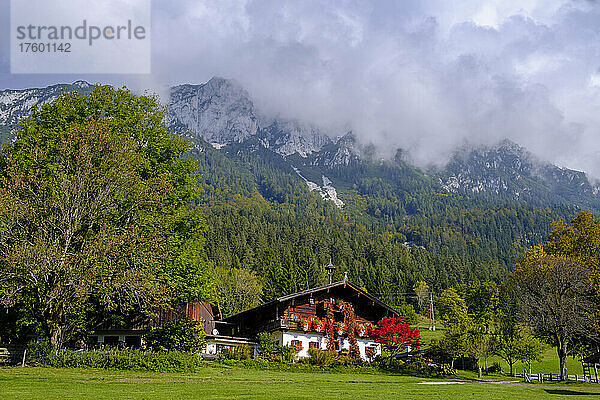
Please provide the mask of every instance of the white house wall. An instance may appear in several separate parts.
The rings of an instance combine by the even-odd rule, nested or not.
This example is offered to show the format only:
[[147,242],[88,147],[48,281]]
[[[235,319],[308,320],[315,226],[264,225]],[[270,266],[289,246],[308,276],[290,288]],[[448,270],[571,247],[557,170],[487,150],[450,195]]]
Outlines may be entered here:
[[[320,334],[308,332],[282,331],[276,331],[272,333],[273,338],[281,345],[286,345],[291,346],[293,340],[299,340],[304,348],[297,354],[297,358],[305,358],[309,357],[309,342],[317,342],[320,349],[327,349],[327,338]],[[207,340],[203,354],[214,355],[218,354],[217,345],[235,347],[244,344],[250,344],[254,349],[254,356],[258,354],[257,347],[246,341],[223,338],[212,338]],[[375,355],[381,355],[381,346],[377,342],[367,339],[357,338],[357,344],[359,348],[361,359],[368,360],[366,356],[366,348],[372,346],[375,348]],[[341,349],[350,350],[350,344],[348,339],[345,337],[341,343]]]
[[319,343],[319,348],[323,349],[326,348],[326,342],[325,338],[321,335],[315,333],[311,333],[284,331],[282,334],[282,345],[292,345],[292,340],[299,340],[303,347],[301,351],[297,353],[297,358],[304,358],[309,357],[308,351],[310,342],[315,342]]
[[212,355],[216,355],[219,353],[218,346],[233,348],[242,345],[249,345],[253,348],[255,357],[257,354],[256,346],[252,343],[248,341],[236,339],[220,338],[211,338],[207,340],[205,346],[201,354]]
[[[373,355],[377,356],[381,354],[381,345],[378,343],[371,340],[357,338],[357,343],[359,347],[361,358],[364,360],[368,360],[367,356],[366,355],[366,348],[369,347],[373,346],[375,349],[375,354]],[[349,345],[348,343],[348,347],[349,349]]]
[[[319,349],[327,349],[327,338],[319,334],[307,332],[302,332],[284,331],[282,332],[274,332],[274,338],[278,340],[281,345],[287,345],[291,346],[293,340],[299,340],[301,343],[303,348],[297,355],[298,358],[304,358],[309,357],[308,351],[310,342],[315,342],[319,343]],[[366,348],[370,346],[375,346],[375,355],[381,355],[381,347],[379,343],[367,339],[357,338],[357,344],[359,348],[361,358],[367,361],[366,352]],[[344,338],[341,344],[341,349],[350,350],[350,344],[348,339]]]

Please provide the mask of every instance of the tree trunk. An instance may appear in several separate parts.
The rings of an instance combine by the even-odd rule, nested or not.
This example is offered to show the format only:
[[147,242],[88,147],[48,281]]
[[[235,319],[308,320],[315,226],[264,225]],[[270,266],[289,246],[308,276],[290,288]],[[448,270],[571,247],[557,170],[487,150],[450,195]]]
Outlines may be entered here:
[[482,369],[481,364],[479,358],[477,361],[478,373],[478,377],[481,378],[482,378]]
[[484,360],[485,373],[487,376],[488,372],[488,369],[487,356]]
[[63,339],[63,331],[64,321],[62,309],[55,314],[48,315],[46,323],[50,340],[51,345],[57,348],[61,347]]
[[451,361],[451,368],[454,369],[454,358],[452,358]]
[[568,378],[567,363],[567,341],[566,339],[562,339],[559,341],[559,345],[557,350],[560,363],[560,380],[567,380]]
[[513,373],[513,363],[511,362],[509,362],[510,374],[512,377]]
[[61,325],[57,324],[52,324],[50,330],[51,328],[50,335],[50,341],[51,345],[57,348],[60,347],[62,340],[62,329]]

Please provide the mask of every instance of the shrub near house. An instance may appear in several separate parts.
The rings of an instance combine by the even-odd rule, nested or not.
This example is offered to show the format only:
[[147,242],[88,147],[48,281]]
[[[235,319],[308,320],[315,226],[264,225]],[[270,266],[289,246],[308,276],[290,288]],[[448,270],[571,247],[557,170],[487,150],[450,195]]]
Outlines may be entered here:
[[387,317],[380,321],[374,331],[374,335],[377,342],[380,342],[389,355],[390,359],[396,355],[408,349],[418,348],[423,344],[421,340],[421,331],[417,328],[412,328],[403,322],[402,318],[391,318]]

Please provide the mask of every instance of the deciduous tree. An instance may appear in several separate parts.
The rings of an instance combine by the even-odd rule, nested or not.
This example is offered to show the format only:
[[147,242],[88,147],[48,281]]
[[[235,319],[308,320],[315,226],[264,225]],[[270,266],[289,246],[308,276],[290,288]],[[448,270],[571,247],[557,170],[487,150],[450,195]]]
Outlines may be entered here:
[[219,304],[224,316],[227,317],[257,306],[261,303],[262,291],[262,287],[258,278],[253,272],[240,268],[236,268],[216,267],[213,272],[213,279],[219,300]]
[[545,347],[543,343],[532,335],[526,332],[520,339],[517,347],[518,353],[518,357],[520,361],[528,365],[529,376],[531,373],[531,363],[537,361],[541,361],[543,357],[543,352]]
[[374,331],[374,336],[377,342],[381,344],[384,349],[389,353],[390,360],[396,355],[406,350],[409,345],[412,348],[417,348],[422,345],[421,336],[420,337],[421,331],[417,328],[412,328],[400,318],[395,318],[385,317],[378,323],[376,328]]
[[494,353],[504,360],[509,365],[509,369],[511,376],[513,373],[514,364],[519,360],[519,346],[522,335],[521,337],[520,331],[514,322],[510,320],[508,316],[504,316],[504,318],[500,317],[501,321],[496,324],[496,328],[494,333],[496,345]]
[[77,322],[88,326],[94,321],[82,316],[93,303],[105,312],[149,311],[169,301],[181,301],[201,297],[206,283],[205,262],[201,256],[203,223],[199,211],[189,206],[191,200],[199,195],[193,161],[181,159],[188,147],[182,139],[169,135],[163,123],[164,114],[155,98],[132,96],[127,90],[116,90],[107,86],[96,88],[88,97],[76,93],[66,94],[39,109],[33,109],[31,116],[23,121],[16,132],[16,141],[5,146],[0,157],[0,280],[2,304],[17,307],[39,323],[54,345],[61,345]]
[[468,312],[471,317],[476,323],[485,327],[486,333],[490,333],[491,326],[498,310],[500,290],[498,284],[491,282],[482,282],[476,281],[463,286],[462,295],[468,308]]
[[548,243],[543,246],[545,252],[548,254],[571,257],[575,259],[587,268],[590,273],[591,288],[596,305],[595,318],[593,328],[595,331],[595,337],[600,336],[600,219],[588,211],[581,211],[576,217],[572,219],[570,226],[560,219],[552,223],[552,230],[549,236]]
[[422,314],[424,305],[428,300],[429,298],[429,286],[423,280],[419,280],[413,287],[417,299],[418,311]]
[[465,348],[467,353],[476,359],[478,370],[478,375],[481,379],[482,373],[482,368],[481,361],[483,358],[487,371],[487,359],[494,354],[495,348],[495,342],[492,335],[488,333],[486,327],[483,325],[472,325],[467,331],[465,337]]
[[571,341],[579,335],[586,335],[589,331],[594,310],[593,304],[590,300],[590,272],[579,259],[560,255],[549,255],[540,247],[535,247],[527,251],[524,258],[519,262],[510,280],[510,284],[519,302],[520,312],[523,322],[532,327],[534,333],[551,341],[557,349],[560,362],[560,376],[562,380],[567,379],[567,366],[566,361],[570,348]]
[[437,306],[440,317],[444,323],[449,328],[455,328],[458,330],[466,331],[471,324],[470,318],[468,314],[468,308],[464,299],[459,295],[455,289],[450,288],[443,291],[437,300]]

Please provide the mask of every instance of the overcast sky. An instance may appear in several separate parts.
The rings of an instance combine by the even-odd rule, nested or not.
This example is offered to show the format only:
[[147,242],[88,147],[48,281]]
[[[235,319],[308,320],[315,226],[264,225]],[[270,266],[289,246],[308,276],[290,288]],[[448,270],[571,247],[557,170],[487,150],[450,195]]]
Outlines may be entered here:
[[203,83],[215,75],[236,79],[249,90],[259,106],[268,113],[309,120],[331,128],[334,133],[351,128],[361,140],[388,150],[398,146],[409,149],[419,164],[444,161],[451,150],[464,143],[488,144],[510,138],[545,159],[600,177],[600,5],[592,1],[527,0],[459,1],[343,1],[251,0],[245,1],[153,0],[152,21],[153,74],[119,76],[11,75],[9,71],[8,42],[8,1],[0,0],[0,88],[23,88],[84,79],[91,82],[103,82],[164,93],[166,86],[181,83]]

